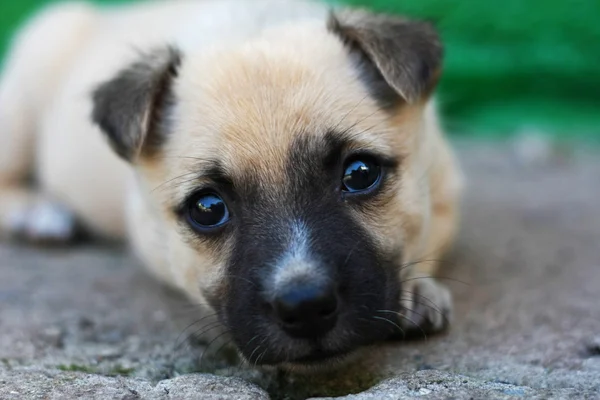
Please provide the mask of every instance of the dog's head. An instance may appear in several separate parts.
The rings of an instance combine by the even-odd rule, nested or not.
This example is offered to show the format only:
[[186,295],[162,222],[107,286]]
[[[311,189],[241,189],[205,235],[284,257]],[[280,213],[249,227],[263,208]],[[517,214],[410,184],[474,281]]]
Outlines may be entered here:
[[205,299],[219,314],[242,354],[252,363],[265,364],[292,363],[303,364],[336,358],[364,345],[388,337],[396,328],[392,314],[399,309],[401,269],[404,251],[419,237],[423,220],[423,179],[417,167],[424,126],[424,107],[439,75],[442,51],[437,35],[428,24],[360,11],[343,11],[330,14],[328,21],[291,24],[266,30],[257,37],[225,48],[183,55],[175,48],[154,50],[95,91],[93,120],[102,128],[116,152],[138,169],[148,203],[155,207],[174,280],[198,298]]

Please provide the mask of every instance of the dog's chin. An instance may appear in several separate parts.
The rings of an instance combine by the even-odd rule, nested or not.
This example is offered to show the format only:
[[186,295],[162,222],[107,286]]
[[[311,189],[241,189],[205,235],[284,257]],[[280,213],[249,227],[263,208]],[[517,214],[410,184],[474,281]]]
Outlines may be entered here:
[[294,357],[285,358],[275,357],[262,359],[256,366],[267,369],[274,368],[290,372],[308,374],[318,372],[335,370],[344,367],[359,357],[364,347],[353,348],[333,351],[320,348],[315,348],[305,354]]
[[362,348],[352,350],[343,352],[333,352],[329,353],[325,352],[316,352],[305,357],[294,360],[283,362],[277,365],[278,368],[290,372],[305,374],[310,374],[328,371],[333,371],[345,367],[353,361],[360,357],[360,355]]

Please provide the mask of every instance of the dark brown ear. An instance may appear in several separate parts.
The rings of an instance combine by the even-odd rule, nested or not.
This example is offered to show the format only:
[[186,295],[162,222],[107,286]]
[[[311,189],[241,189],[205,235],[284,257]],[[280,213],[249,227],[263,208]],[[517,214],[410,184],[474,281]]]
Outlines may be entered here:
[[[413,103],[424,97],[428,96],[436,84],[441,68],[443,49],[438,35],[433,27],[428,23],[408,20],[398,17],[372,13],[362,10],[343,10],[332,12],[327,27],[342,39],[359,62],[362,72],[374,95],[388,104],[390,100],[390,87],[407,102]],[[382,84],[389,85],[387,93]]]
[[170,47],[166,47],[141,55],[138,61],[118,73],[113,79],[98,86],[93,93],[93,106],[92,119],[100,127],[107,137],[111,146],[117,154],[127,161],[134,162],[140,154],[150,154],[158,148],[164,137],[163,125],[165,112],[171,100],[171,87],[181,61],[181,57],[178,51]]

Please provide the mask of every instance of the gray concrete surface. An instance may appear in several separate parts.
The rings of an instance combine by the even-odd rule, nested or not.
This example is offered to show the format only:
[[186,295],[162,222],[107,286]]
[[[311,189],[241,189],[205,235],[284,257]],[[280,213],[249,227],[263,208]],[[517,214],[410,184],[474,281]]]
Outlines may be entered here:
[[552,149],[532,160],[507,144],[457,143],[470,182],[464,205],[464,222],[457,248],[447,262],[443,276],[455,294],[455,320],[450,332],[419,341],[387,343],[367,349],[361,357],[341,370],[309,376],[272,371],[259,371],[241,366],[233,352],[217,340],[208,346],[202,339],[186,340],[194,333],[202,333],[211,317],[186,329],[190,321],[198,321],[199,309],[152,280],[121,247],[82,245],[69,249],[40,250],[5,244],[0,246],[0,399],[44,398],[153,399],[272,399],[348,396],[347,399],[458,398],[600,398],[600,150],[578,146]]

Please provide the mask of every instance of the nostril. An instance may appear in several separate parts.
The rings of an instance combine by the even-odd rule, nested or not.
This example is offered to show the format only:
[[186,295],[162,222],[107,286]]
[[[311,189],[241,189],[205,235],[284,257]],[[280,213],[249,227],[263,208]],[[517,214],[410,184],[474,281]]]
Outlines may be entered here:
[[334,291],[330,291],[327,295],[320,303],[319,311],[319,315],[323,317],[329,317],[336,313],[338,308],[338,299],[337,295]]
[[337,302],[333,302],[325,305],[324,306],[319,313],[320,316],[324,317],[328,317],[337,312]]
[[293,316],[289,315],[282,314],[280,317],[282,323],[289,325],[293,325],[297,323],[298,321],[298,319]]

